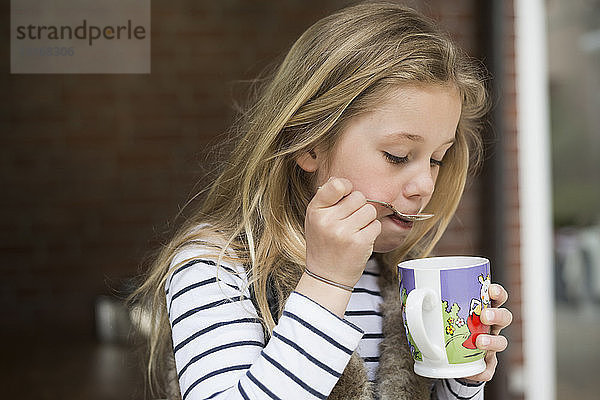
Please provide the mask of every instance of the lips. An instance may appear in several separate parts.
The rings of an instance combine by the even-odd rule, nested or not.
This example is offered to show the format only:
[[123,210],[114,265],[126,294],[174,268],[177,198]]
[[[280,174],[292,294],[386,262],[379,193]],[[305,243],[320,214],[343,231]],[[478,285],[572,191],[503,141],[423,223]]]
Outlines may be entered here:
[[411,229],[413,225],[413,222],[411,221],[406,220],[399,216],[394,214],[390,214],[389,216],[392,221],[397,225],[405,229]]

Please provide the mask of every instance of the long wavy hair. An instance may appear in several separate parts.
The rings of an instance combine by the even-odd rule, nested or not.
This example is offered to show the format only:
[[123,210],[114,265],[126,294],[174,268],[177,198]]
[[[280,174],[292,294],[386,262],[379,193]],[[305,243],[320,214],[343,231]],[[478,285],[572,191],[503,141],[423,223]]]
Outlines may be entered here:
[[255,291],[259,314],[269,335],[275,325],[267,301],[267,286],[274,292],[281,312],[286,297],[297,283],[304,269],[306,251],[304,233],[305,210],[315,191],[314,175],[304,171],[295,163],[298,156],[318,146],[327,151],[332,149],[347,122],[357,115],[373,110],[388,92],[403,85],[451,85],[458,89],[462,105],[455,142],[445,156],[432,198],[425,211],[436,213],[434,218],[416,224],[401,247],[389,253],[377,255],[385,267],[395,271],[395,265],[402,259],[427,256],[443,233],[455,212],[464,188],[470,164],[476,164],[481,152],[480,125],[488,104],[483,75],[477,63],[465,55],[433,21],[412,9],[390,2],[369,2],[348,7],[316,22],[292,46],[282,63],[260,86],[256,100],[245,110],[233,130],[239,137],[229,159],[204,196],[201,206],[186,222],[172,240],[160,250],[144,280],[132,297],[152,312],[149,340],[148,376],[152,389],[160,389],[160,378],[165,355],[172,351],[171,335],[165,303],[165,282],[170,272],[188,260],[172,265],[173,258],[178,251],[199,241],[222,244],[215,246],[215,257],[243,264]]

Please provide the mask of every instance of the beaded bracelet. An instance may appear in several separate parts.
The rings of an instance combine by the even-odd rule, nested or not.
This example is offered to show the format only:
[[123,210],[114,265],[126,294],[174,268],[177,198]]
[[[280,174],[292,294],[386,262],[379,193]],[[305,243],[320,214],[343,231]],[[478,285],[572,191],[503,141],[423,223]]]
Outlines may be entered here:
[[346,285],[327,279],[312,272],[307,268],[305,268],[305,272],[310,276],[320,281],[330,285],[344,290],[349,292],[353,292],[353,287],[351,286]]

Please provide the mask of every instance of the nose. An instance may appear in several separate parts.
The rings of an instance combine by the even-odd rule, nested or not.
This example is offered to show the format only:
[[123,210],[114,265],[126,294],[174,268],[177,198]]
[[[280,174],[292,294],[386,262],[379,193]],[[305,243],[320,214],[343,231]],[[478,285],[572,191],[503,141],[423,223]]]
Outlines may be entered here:
[[434,172],[428,164],[427,168],[419,168],[419,170],[415,172],[405,184],[403,190],[404,196],[408,198],[426,198],[431,196],[434,190],[435,182],[435,177]]

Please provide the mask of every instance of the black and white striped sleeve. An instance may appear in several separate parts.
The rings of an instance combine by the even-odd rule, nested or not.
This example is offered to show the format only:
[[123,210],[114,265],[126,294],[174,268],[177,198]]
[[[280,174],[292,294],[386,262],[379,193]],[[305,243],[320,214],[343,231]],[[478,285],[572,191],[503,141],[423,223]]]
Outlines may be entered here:
[[199,258],[186,262],[171,274],[166,283],[166,299],[172,331],[174,351],[181,392],[183,400],[202,399],[286,399],[291,398],[314,399],[326,399],[339,378],[363,334],[361,329],[334,314],[303,295],[293,292],[286,303],[283,314],[274,330],[272,338],[266,346],[263,331],[248,292],[242,267],[224,264],[218,267],[214,260]]
[[439,379],[435,381],[433,399],[438,400],[484,400],[484,382],[468,382],[463,380],[451,379]]

